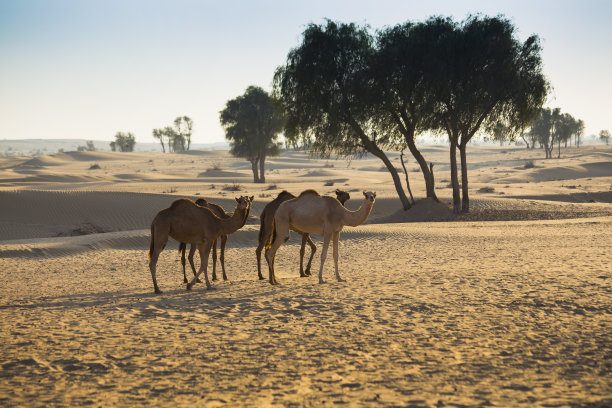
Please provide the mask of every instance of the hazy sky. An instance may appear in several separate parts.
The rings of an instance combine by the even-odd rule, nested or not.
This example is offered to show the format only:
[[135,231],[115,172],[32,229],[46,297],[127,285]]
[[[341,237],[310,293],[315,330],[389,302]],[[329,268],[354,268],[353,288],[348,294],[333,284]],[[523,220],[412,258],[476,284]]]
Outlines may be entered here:
[[0,0],[0,139],[49,138],[75,138],[111,140],[117,131],[132,131],[138,142],[152,142],[151,129],[171,125],[176,116],[187,115],[194,120],[193,143],[224,142],[224,133],[219,124],[219,112],[228,100],[242,94],[249,85],[258,85],[270,91],[274,69],[285,61],[288,51],[299,44],[301,34],[308,23],[323,23],[325,18],[346,22],[367,23],[374,29],[411,20],[422,20],[432,15],[452,16],[456,20],[462,20],[469,14],[504,15],[513,21],[522,40],[534,33],[542,38],[545,73],[555,88],[548,104],[585,121],[587,136],[612,127],[612,0],[497,1],[491,0],[455,1],[368,0],[251,1],[59,0]]

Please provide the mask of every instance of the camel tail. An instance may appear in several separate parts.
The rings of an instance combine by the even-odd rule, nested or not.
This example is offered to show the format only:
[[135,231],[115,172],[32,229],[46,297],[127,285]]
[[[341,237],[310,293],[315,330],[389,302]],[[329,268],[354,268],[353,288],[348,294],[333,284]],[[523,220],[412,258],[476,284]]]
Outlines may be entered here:
[[272,232],[271,239],[266,242],[265,248],[266,250],[270,248],[274,243],[277,237],[276,224],[273,220],[272,227]]

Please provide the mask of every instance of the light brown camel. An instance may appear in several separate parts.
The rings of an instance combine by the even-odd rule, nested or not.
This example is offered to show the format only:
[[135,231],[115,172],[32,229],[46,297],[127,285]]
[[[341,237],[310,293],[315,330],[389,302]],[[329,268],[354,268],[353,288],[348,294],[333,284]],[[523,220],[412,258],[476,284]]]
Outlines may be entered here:
[[149,265],[156,294],[161,292],[156,282],[156,266],[159,255],[164,248],[169,236],[178,241],[197,245],[200,253],[201,263],[199,271],[191,282],[187,284],[187,290],[191,288],[203,270],[207,289],[212,288],[208,279],[207,268],[208,258],[213,242],[221,236],[233,233],[244,225],[244,220],[248,215],[253,197],[242,197],[236,198],[237,204],[232,216],[226,219],[222,219],[216,216],[208,209],[200,206],[188,199],[179,199],[174,201],[171,206],[159,212],[154,219],[151,226],[151,241],[149,255]]
[[364,200],[359,209],[355,211],[351,211],[345,208],[334,198],[321,196],[314,190],[306,190],[296,198],[283,202],[278,208],[275,215],[274,230],[274,235],[271,246],[267,247],[265,254],[269,269],[269,280],[271,284],[278,284],[274,272],[274,262],[276,253],[279,247],[289,239],[290,229],[304,233],[323,235],[323,245],[319,275],[319,283],[324,283],[322,276],[325,259],[330,241],[333,241],[333,252],[336,278],[339,282],[343,282],[338,271],[338,249],[339,235],[344,226],[357,226],[365,222],[371,211],[375,201],[376,193],[370,192],[363,192]]
[[[220,238],[213,243],[212,248],[212,264],[213,268],[212,273],[212,280],[217,281],[216,271],[217,251],[217,242],[220,241],[220,262],[224,281],[228,280],[225,269],[224,258],[224,252],[227,240],[227,235],[223,234]],[[210,202],[203,198],[198,198],[195,203],[212,211],[218,218],[226,219],[232,216],[226,212],[221,206]],[[179,248],[184,277],[184,283],[188,282],[186,275],[186,266],[185,255],[187,244],[185,243],[180,243]],[[188,255],[188,259],[194,276],[196,275],[196,272],[193,259],[197,245],[191,244],[190,250]],[[243,225],[246,221],[248,217],[245,217]]]
[[[264,248],[269,245],[273,234],[274,226],[274,215],[281,203],[291,199],[296,198],[296,196],[284,190],[278,196],[264,207],[260,217],[260,228],[258,238],[258,246],[256,250],[258,273],[259,279],[263,280],[264,278],[261,272],[261,253]],[[296,231],[302,235],[302,239],[300,253],[300,277],[311,276],[310,272],[312,260],[316,251],[316,247],[308,233],[303,233]],[[335,191],[337,200],[344,206],[346,201],[350,200],[350,193],[337,189]],[[310,246],[311,252],[305,271],[303,266],[305,251],[305,245],[307,241]]]

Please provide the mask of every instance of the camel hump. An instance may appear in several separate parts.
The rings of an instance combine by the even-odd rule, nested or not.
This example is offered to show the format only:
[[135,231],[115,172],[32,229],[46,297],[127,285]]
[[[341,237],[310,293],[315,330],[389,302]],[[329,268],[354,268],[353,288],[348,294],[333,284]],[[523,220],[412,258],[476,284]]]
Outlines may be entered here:
[[276,199],[291,199],[296,197],[291,193],[285,190],[282,190],[278,195]]
[[315,190],[313,189],[309,189],[304,191],[298,196],[301,197],[307,195],[313,195],[320,196],[320,194]]
[[181,198],[173,201],[169,208],[176,208],[181,206],[188,205],[193,206],[191,205],[196,205],[196,203],[189,199],[185,198]]

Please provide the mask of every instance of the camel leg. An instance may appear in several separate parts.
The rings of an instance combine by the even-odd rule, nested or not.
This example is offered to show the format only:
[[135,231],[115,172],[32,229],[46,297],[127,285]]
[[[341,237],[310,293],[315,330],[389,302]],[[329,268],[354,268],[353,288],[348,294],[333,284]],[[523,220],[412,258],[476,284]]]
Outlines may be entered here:
[[333,243],[333,254],[335,270],[336,277],[338,282],[344,282],[346,281],[342,279],[339,274],[338,267],[338,260],[339,256],[338,252],[339,244],[339,238],[340,232],[335,232],[332,237]]
[[313,259],[316,252],[316,246],[312,240],[309,234],[306,235],[308,244],[310,245],[311,251],[310,257],[306,268],[305,273],[307,276],[311,276],[311,271],[310,273],[311,268],[311,264]]
[[216,239],[213,243],[212,248],[212,266],[213,270],[212,275],[212,280],[215,281],[217,280],[216,271],[217,251],[216,249],[217,245],[217,241]]
[[221,237],[220,250],[220,261],[222,269],[223,278],[224,282],[228,280],[226,273],[224,261],[225,259],[224,255],[225,253],[225,249],[227,241],[227,235],[222,235]]
[[276,280],[274,268],[274,262],[276,253],[282,244],[288,240],[288,237],[277,236],[277,238],[272,244],[272,246],[265,251],[265,257],[267,261],[269,269],[269,280],[270,284],[274,285],[278,285],[278,281]]
[[302,234],[302,239],[300,251],[300,277],[306,277],[307,275],[304,270],[303,263],[304,263],[305,247],[306,242],[308,235],[309,234]]
[[263,248],[264,250],[265,245],[269,238],[271,233],[262,220],[262,224],[260,227],[260,233],[258,239],[258,245],[255,251],[256,253],[257,260],[258,274],[259,280],[265,280],[261,272],[261,255]]
[[187,284],[187,290],[191,290],[192,286],[196,283],[197,279],[202,272],[204,272],[205,282],[208,290],[213,289],[208,278],[207,269],[208,265],[208,261],[212,245],[212,242],[206,241],[198,246],[199,251],[200,255],[201,261],[200,269],[194,278],[191,282]]
[[[195,244],[191,244],[190,251],[188,257],[189,262],[194,276],[196,276],[196,270],[193,259],[195,254],[196,246]],[[202,282],[198,279],[197,282],[200,283]],[[185,282],[188,282],[186,279]]]
[[160,290],[156,280],[156,265],[160,254],[164,248],[167,242],[167,235],[165,238],[159,237],[154,240],[152,236],[153,241],[151,245],[150,254],[149,266],[152,277],[154,288],[155,293],[162,293],[162,291]]
[[321,262],[319,274],[319,282],[320,284],[325,283],[325,282],[322,277],[325,259],[326,258],[331,236],[327,232],[324,236],[323,249],[322,247],[321,258]]
[[188,281],[186,277],[186,261],[185,256],[186,248],[186,244],[183,245],[185,246],[181,246],[181,261],[184,277],[184,283],[187,283]]

